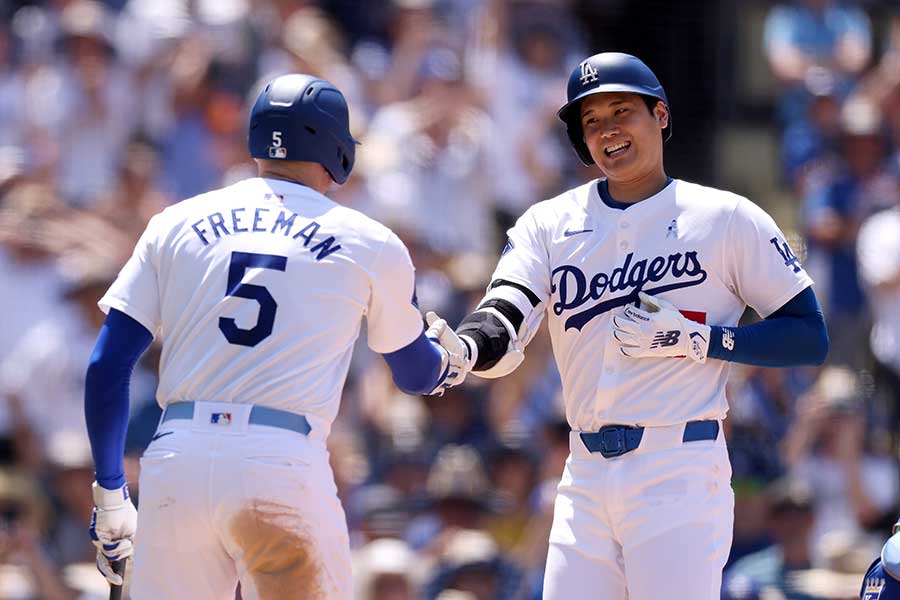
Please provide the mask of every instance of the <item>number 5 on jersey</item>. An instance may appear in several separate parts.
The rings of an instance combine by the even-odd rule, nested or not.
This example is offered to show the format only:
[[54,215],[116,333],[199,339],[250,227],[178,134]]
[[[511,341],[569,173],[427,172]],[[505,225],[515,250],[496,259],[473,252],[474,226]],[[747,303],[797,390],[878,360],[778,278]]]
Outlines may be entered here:
[[266,287],[260,285],[241,283],[246,270],[255,267],[275,270],[284,272],[286,268],[287,258],[283,256],[238,252],[232,253],[226,292],[226,297],[230,296],[255,300],[259,303],[260,308],[256,325],[249,329],[243,329],[237,326],[234,318],[226,317],[219,317],[219,328],[229,343],[243,346],[254,347],[272,333],[277,306],[276,302]]

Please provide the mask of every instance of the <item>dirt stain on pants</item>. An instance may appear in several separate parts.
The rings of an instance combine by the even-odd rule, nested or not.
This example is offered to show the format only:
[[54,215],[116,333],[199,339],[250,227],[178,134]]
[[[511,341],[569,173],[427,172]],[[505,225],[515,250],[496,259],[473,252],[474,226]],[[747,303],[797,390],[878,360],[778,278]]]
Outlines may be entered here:
[[289,506],[257,499],[236,514],[231,523],[230,531],[233,539],[242,550],[249,581],[243,586],[245,595],[249,591],[246,584],[252,582],[260,600],[302,599],[307,600],[323,599],[328,597],[321,581],[326,575],[318,559],[318,553],[313,541],[296,510]]

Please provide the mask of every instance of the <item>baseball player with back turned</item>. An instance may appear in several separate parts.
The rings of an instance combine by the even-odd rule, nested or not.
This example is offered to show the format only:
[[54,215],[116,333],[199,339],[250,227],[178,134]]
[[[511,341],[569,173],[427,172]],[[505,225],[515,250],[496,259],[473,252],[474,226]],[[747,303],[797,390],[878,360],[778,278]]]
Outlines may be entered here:
[[[515,224],[483,300],[454,332],[432,312],[427,316],[445,346],[467,354],[465,368],[485,378],[505,376],[521,363],[524,350],[546,312],[553,349],[562,380],[566,415],[571,428],[570,455],[558,488],[544,581],[545,599],[714,600],[720,597],[721,571],[729,553],[733,519],[731,471],[721,424],[727,413],[725,388],[730,362],[769,366],[820,364],[829,347],[824,320],[808,276],[771,218],[756,205],[738,195],[667,177],[663,164],[663,143],[672,134],[672,119],[664,89],[646,64],[625,53],[602,53],[587,58],[573,71],[568,84],[568,101],[559,112],[576,152],[585,164],[597,164],[607,179],[593,181],[531,207]],[[735,325],[749,304],[765,319],[743,328]]]
[[[184,599],[232,600],[240,580],[243,599],[351,599],[350,555],[345,516],[337,496],[326,445],[363,315],[367,318],[368,346],[385,356],[398,387],[410,393],[435,393],[450,385],[463,363],[463,355],[452,355],[426,334],[414,297],[414,270],[405,246],[389,229],[323,195],[333,182],[345,183],[353,167],[356,141],[350,135],[348,110],[342,93],[328,82],[305,75],[285,75],[269,83],[257,98],[250,117],[249,149],[258,166],[259,176],[173,205],[154,217],[113,285],[99,303],[108,316],[98,338],[87,372],[85,408],[96,469],[95,510],[90,534],[98,548],[98,566],[113,585],[123,582],[108,562],[129,556],[136,549],[131,596],[137,600]],[[123,474],[123,451],[128,411],[128,384],[132,367],[155,336],[163,341],[157,398],[164,410],[155,436],[141,459],[140,512],[136,515]]]

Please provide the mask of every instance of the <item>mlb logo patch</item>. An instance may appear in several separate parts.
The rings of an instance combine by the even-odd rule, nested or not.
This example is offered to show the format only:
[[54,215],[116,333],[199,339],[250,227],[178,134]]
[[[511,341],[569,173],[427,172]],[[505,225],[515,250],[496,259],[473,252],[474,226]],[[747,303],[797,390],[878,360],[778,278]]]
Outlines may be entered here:
[[230,425],[232,420],[232,413],[212,413],[210,419],[211,424],[224,425]]
[[269,146],[269,157],[275,159],[282,159],[286,158],[287,154],[286,148],[282,147],[277,147]]

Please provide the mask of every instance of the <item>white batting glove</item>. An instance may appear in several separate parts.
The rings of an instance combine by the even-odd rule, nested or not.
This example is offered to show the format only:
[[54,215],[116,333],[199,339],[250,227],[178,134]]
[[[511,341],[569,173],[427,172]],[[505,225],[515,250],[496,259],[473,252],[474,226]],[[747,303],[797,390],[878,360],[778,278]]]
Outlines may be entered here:
[[115,490],[109,490],[94,482],[92,486],[95,507],[93,513],[90,528],[90,536],[97,549],[97,567],[110,584],[122,586],[123,582],[122,576],[114,572],[110,562],[127,558],[133,554],[133,540],[137,523],[137,512],[129,496],[127,484]]
[[628,305],[618,314],[613,316],[614,329],[612,333],[624,355],[635,358],[654,357],[681,357],[688,356],[699,363],[705,363],[708,350],[711,330],[709,326],[692,321],[681,314],[675,306],[665,300],[651,296],[640,291],[641,309]]
[[425,334],[439,347],[443,356],[441,368],[442,376],[433,390],[427,394],[441,396],[445,390],[461,384],[477,360],[477,349],[472,341],[467,342],[467,338],[458,336],[452,328],[434,312],[428,312],[425,317],[429,327]]

